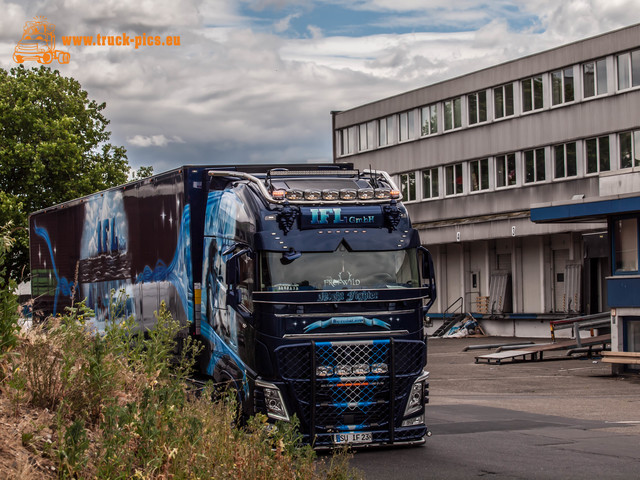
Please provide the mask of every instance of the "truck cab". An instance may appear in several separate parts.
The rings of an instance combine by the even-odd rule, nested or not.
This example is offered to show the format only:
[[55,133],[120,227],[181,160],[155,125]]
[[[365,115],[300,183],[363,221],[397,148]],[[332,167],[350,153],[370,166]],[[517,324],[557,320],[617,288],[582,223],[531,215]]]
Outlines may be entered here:
[[305,440],[319,449],[344,444],[363,446],[422,443],[428,434],[424,407],[428,400],[428,374],[426,370],[426,340],[423,327],[424,315],[435,299],[435,280],[430,253],[420,245],[418,233],[412,228],[396,187],[386,173],[352,170],[349,165],[290,170],[278,168],[256,173],[210,169],[204,225],[202,289],[198,329],[207,347],[202,368],[218,382],[225,382],[236,391],[246,414],[261,412],[273,420],[288,421],[296,414]]

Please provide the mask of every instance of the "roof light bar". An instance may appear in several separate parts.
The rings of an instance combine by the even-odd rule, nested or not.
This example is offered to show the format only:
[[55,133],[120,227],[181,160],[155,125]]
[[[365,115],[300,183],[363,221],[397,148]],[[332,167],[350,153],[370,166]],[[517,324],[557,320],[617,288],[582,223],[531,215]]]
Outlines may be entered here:
[[305,190],[304,193],[304,199],[307,200],[311,201],[320,200],[322,196],[322,193],[318,190]]
[[340,193],[338,190],[332,189],[326,189],[322,191],[322,199],[325,200],[336,200],[340,198]]
[[[307,190],[293,189],[289,190],[280,188],[271,190],[264,180],[245,172],[216,170],[209,170],[208,175],[212,177],[216,176],[241,178],[252,183],[261,193],[266,200],[272,203],[279,203],[289,200],[297,203],[316,202],[350,202],[379,203],[394,199],[401,199],[402,195],[391,178],[386,172],[365,170],[365,174],[380,178],[389,187],[383,188],[363,188],[357,189],[351,188],[339,190],[335,189],[311,189]],[[359,171],[338,171],[334,170],[322,171],[278,171],[271,171],[271,174],[282,176],[293,175],[297,176],[301,174],[306,176],[317,175],[322,176],[359,175]],[[334,198],[337,191],[339,198]]]
[[294,201],[299,200],[303,200],[304,198],[304,193],[302,190],[294,189],[295,190],[290,190],[286,191],[286,199]]
[[357,198],[357,191],[354,189],[341,189],[340,192],[340,199],[343,200],[356,200]]
[[272,197],[277,200],[282,200],[284,199],[286,195],[286,191],[284,190],[275,190],[271,192]]
[[375,189],[374,194],[375,198],[378,199],[390,199],[391,197],[391,190],[389,189]]
[[358,199],[362,200],[366,200],[373,199],[374,197],[374,190],[372,189],[366,188],[368,189],[359,189],[358,192]]

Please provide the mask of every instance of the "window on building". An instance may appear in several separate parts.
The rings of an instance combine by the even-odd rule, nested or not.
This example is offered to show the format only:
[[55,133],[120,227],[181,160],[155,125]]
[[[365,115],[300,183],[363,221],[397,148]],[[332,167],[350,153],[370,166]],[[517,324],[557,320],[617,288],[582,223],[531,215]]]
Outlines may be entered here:
[[607,94],[607,74],[606,61],[602,59],[592,62],[588,62],[583,65],[583,89],[584,97],[587,98],[597,95]]
[[470,182],[470,191],[477,191],[489,189],[489,164],[488,159],[482,159],[469,162],[470,174],[469,178]]
[[522,89],[522,103],[524,112],[535,110],[543,108],[543,87],[542,76],[538,76],[523,80],[521,83]]
[[461,96],[457,98],[444,101],[444,131],[462,127],[462,103]]
[[367,124],[360,124],[358,128],[358,143],[359,151],[364,151],[368,149],[368,141],[367,128]]
[[384,146],[389,145],[393,143],[393,118],[390,116],[385,118],[378,120],[378,146]]
[[618,80],[618,89],[622,90],[640,85],[640,50],[626,53],[617,56]]
[[516,157],[514,152],[509,154],[496,156],[495,163],[496,167],[496,186],[497,188],[512,186],[516,185],[517,178],[516,177]]
[[424,199],[435,198],[439,197],[439,173],[438,168],[431,168],[433,169],[422,170],[422,198]]
[[556,105],[574,101],[574,76],[573,67],[568,67],[561,70],[558,70],[551,73],[552,97],[552,105]]
[[640,129],[632,132],[624,132],[619,135],[620,155],[620,168],[629,168],[635,166],[640,166]]
[[363,151],[371,149],[375,147],[375,122],[367,122],[359,125],[358,129],[358,133],[359,151]]
[[358,127],[354,126],[352,127],[346,128],[339,130],[340,151],[340,155],[347,155],[355,153],[356,149],[357,136],[356,132]]
[[412,110],[407,112],[403,112],[399,114],[398,137],[400,142],[408,140],[413,138],[413,134],[415,126],[414,124],[415,120],[415,111]]
[[447,196],[452,195],[462,194],[464,192],[463,185],[463,180],[462,163],[453,165],[449,165],[445,167],[445,192]]
[[487,98],[486,91],[482,91],[467,95],[469,124],[470,125],[487,121]]
[[638,225],[637,218],[627,218],[614,221],[614,225],[615,263],[615,272],[638,272]]
[[421,108],[421,135],[424,136],[433,134],[437,133],[438,129],[437,118],[437,105],[432,105]]
[[603,136],[601,137],[589,139],[585,141],[586,151],[586,170],[587,174],[595,173],[610,170],[610,161],[609,138],[608,136]]
[[540,149],[530,150],[524,152],[525,176],[525,183],[530,183],[544,181],[546,177],[545,168],[545,152],[544,148],[538,148]]
[[410,173],[400,174],[400,184],[402,196],[404,201],[412,201],[417,199],[416,190],[416,176],[415,172],[408,172]]
[[511,83],[493,89],[494,99],[494,106],[495,118],[501,118],[513,115],[514,113],[514,107],[513,84]]
[[576,176],[577,172],[576,143],[571,141],[570,143],[553,146],[554,160],[554,166],[555,178],[562,178]]

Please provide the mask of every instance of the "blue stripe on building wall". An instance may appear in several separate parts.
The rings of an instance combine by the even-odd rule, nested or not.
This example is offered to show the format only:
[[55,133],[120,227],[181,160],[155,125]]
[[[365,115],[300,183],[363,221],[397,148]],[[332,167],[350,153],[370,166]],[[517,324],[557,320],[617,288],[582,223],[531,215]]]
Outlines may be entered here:
[[607,278],[608,300],[608,306],[613,308],[616,307],[640,307],[640,276],[617,276]]

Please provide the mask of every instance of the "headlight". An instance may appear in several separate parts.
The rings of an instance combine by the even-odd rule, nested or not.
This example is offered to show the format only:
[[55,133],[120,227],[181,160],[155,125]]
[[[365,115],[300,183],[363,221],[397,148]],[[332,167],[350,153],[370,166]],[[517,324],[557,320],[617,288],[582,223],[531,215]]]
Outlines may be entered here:
[[353,366],[353,374],[358,375],[366,375],[370,372],[370,368],[368,364],[357,364]]
[[422,425],[425,423],[424,414],[422,414],[407,420],[402,421],[402,427],[409,427],[413,426]]
[[428,372],[424,372],[414,383],[411,388],[404,414],[405,418],[420,411],[425,403],[425,396],[427,381],[429,374]]
[[385,363],[378,363],[371,365],[371,373],[378,374],[384,374],[388,373],[388,365]]
[[256,385],[257,388],[262,388],[268,417],[277,420],[289,421],[290,419],[280,390],[276,385],[269,383],[257,380]]
[[333,375],[333,367],[331,366],[323,366],[325,365],[316,367],[316,376],[319,377],[328,377],[332,375]]
[[347,376],[352,374],[353,370],[351,366],[349,365],[337,365],[335,368],[334,373],[339,376]]

